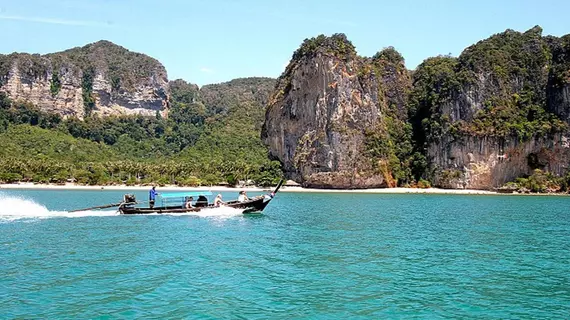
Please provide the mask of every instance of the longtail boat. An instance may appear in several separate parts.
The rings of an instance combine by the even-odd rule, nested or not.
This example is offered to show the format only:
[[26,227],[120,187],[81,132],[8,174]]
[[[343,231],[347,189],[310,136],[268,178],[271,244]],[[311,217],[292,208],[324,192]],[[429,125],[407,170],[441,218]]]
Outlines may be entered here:
[[[136,206],[139,204],[134,195],[130,194],[124,195],[123,202],[118,205],[120,213],[125,214],[183,213],[194,212],[198,212],[204,210],[215,208],[214,203],[208,200],[208,196],[212,196],[212,193],[208,191],[200,191],[196,192],[183,192],[163,193],[158,195],[161,201],[161,206],[148,206],[142,207]],[[243,214],[253,214],[262,212],[273,198],[283,183],[282,179],[272,193],[267,194],[254,197],[244,201],[235,200],[224,202],[222,206],[239,209],[244,209]],[[185,207],[190,198],[197,199],[192,203],[192,207]]]

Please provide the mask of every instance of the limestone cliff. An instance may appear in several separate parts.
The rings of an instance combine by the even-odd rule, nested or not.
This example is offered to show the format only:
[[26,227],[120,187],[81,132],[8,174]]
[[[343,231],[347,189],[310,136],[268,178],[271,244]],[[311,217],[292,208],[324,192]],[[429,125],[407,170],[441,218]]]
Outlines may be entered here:
[[165,113],[168,107],[168,83],[166,70],[158,61],[145,55],[132,52],[107,41],[101,41],[86,46],[48,55],[36,55],[14,53],[9,55],[0,55],[0,91],[5,92],[11,99],[30,102],[45,111],[57,113],[66,116],[75,116],[82,118],[87,114],[113,115],[130,114],[155,115],[157,111]]
[[458,58],[442,57],[427,59],[415,72],[411,108],[415,111],[414,122],[416,142],[424,148],[428,163],[424,176],[429,177],[437,187],[491,189],[522,176],[531,174],[534,169],[542,169],[562,176],[567,170],[570,158],[568,123],[570,118],[569,79],[570,48],[568,38],[543,37],[538,26],[526,32],[521,33],[510,30],[482,41],[466,49]]
[[566,175],[570,161],[570,35],[562,37],[543,36],[539,26],[522,33],[510,30],[493,36],[467,48],[458,58],[442,56],[427,59],[411,74],[405,69],[402,57],[392,49],[384,50],[372,58],[360,58],[343,35],[307,39],[295,53],[292,60],[280,78],[268,106],[262,138],[269,147],[270,155],[283,163],[287,177],[312,187],[348,188],[388,187],[425,179],[438,187],[492,189],[517,178],[527,176],[539,169],[558,175]]
[[388,49],[369,59],[359,57],[351,43],[341,33],[329,37],[321,36],[306,40],[294,54],[291,62],[278,80],[274,94],[270,99],[262,132],[262,138],[269,147],[270,155],[282,163],[287,176],[309,187],[334,188],[364,188],[394,186],[397,182],[395,176],[400,164],[395,146],[399,144],[398,136],[404,136],[406,112],[405,107],[410,80],[402,58],[394,49]]

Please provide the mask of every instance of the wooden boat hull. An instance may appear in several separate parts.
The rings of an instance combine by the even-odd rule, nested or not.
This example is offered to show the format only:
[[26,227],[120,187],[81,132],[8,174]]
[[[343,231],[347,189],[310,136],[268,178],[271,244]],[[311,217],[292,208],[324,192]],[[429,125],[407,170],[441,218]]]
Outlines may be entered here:
[[[136,197],[132,194],[124,194],[122,202],[118,203],[73,210],[69,212],[74,212],[107,208],[118,206],[118,209],[121,214],[142,214],[185,213],[198,212],[203,210],[207,210],[215,208],[212,204],[208,204],[208,200],[204,196],[205,193],[212,194],[209,192],[196,192],[199,194],[195,206],[191,208],[186,208],[179,204],[174,205],[157,207],[137,207]],[[255,197],[243,202],[233,201],[226,202],[223,206],[239,209],[243,209],[242,214],[250,214],[261,213],[273,198],[283,184],[283,180],[281,180],[276,187],[274,191],[267,195]],[[187,193],[173,195],[168,198],[175,198],[180,197],[184,198],[184,204],[193,197]],[[203,201],[199,198],[203,197]],[[162,202],[168,204],[168,202]]]
[[[120,205],[119,208],[120,213],[125,214],[151,214],[186,213],[199,212],[203,210],[207,210],[216,208],[211,204],[193,207],[194,208],[186,208],[179,205],[177,206],[147,207],[135,207],[136,203],[133,196],[132,199],[133,202],[125,202]],[[283,180],[281,180],[273,192],[263,196],[258,196],[244,202],[232,201],[226,202],[224,206],[239,209],[243,209],[243,214],[254,214],[262,212],[273,198],[283,184]],[[126,194],[124,199],[128,199]]]
[[[151,207],[139,207],[124,205],[118,208],[122,214],[148,214],[187,213],[198,212],[205,210],[216,208],[212,205],[201,207],[187,208],[183,208],[179,206],[157,207],[149,208]],[[259,196],[248,201],[242,202],[233,201],[225,204],[226,207],[241,209],[245,209],[242,214],[250,214],[261,213],[272,199],[264,196]]]

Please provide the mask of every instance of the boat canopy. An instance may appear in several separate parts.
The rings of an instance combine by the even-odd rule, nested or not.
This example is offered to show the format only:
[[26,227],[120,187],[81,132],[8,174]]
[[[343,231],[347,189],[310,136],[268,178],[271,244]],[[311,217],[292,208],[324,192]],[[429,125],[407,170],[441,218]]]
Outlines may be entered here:
[[181,198],[192,197],[207,196],[211,196],[213,192],[207,191],[197,191],[193,192],[179,192],[165,193],[161,193],[158,195],[164,199],[167,198]]

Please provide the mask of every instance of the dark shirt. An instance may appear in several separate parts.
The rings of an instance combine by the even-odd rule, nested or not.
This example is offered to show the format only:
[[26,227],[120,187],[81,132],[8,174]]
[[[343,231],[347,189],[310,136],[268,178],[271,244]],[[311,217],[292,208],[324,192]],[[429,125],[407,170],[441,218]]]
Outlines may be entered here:
[[157,193],[155,189],[151,189],[149,193],[149,200],[155,200]]

